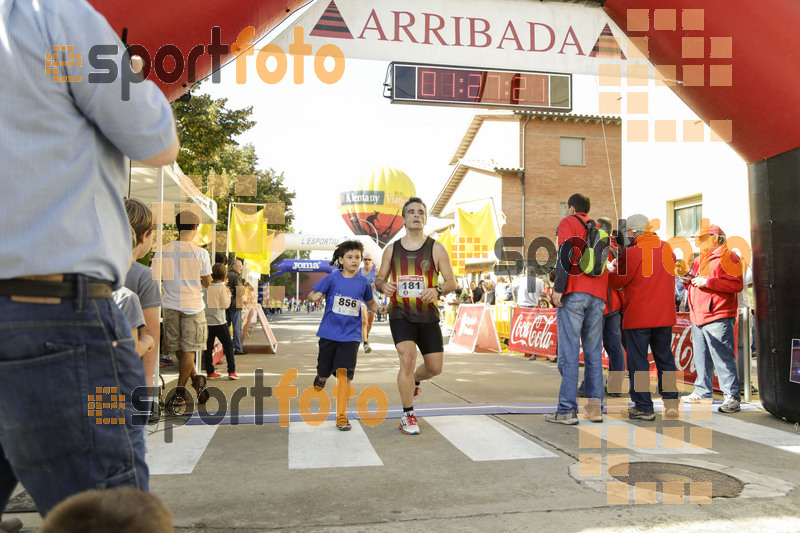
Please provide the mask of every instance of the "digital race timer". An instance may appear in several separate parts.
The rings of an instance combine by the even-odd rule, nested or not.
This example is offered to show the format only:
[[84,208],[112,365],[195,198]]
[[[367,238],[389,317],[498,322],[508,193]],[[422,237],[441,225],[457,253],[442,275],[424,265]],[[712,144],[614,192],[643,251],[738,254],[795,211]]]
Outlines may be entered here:
[[473,106],[478,107],[502,107],[518,109],[529,108],[548,111],[569,112],[572,108],[571,74],[472,68],[404,63],[391,63],[389,68],[392,75],[391,96],[392,103],[406,103]]

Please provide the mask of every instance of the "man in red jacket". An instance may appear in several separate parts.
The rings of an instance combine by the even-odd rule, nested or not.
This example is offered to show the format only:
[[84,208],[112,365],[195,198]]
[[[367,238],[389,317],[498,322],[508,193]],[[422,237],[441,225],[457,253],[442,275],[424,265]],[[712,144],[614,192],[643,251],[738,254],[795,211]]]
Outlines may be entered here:
[[552,300],[557,309],[558,352],[557,365],[562,378],[559,394],[557,412],[544,417],[550,422],[573,425],[578,424],[577,411],[577,397],[579,373],[579,356],[581,343],[583,347],[585,368],[585,395],[589,401],[585,417],[594,422],[602,422],[603,374],[601,357],[602,353],[603,314],[607,289],[607,276],[591,277],[582,272],[578,265],[581,254],[586,245],[587,229],[583,226],[589,219],[590,199],[582,194],[573,194],[567,202],[567,215],[560,221],[557,232],[559,248],[554,289]]
[[737,314],[737,295],[743,289],[742,265],[737,254],[729,249],[725,243],[725,235],[718,225],[709,225],[707,220],[703,219],[699,232],[694,236],[696,245],[700,250],[700,255],[695,259],[691,269],[683,278],[687,286],[695,365],[697,376],[693,393],[683,399],[689,402],[712,397],[712,377],[715,368],[725,399],[717,411],[725,413],[740,412],[740,385],[735,357],[734,321]]
[[631,384],[630,393],[634,407],[628,411],[628,418],[651,421],[655,419],[654,407],[649,389],[648,345],[651,349],[658,374],[658,392],[664,400],[664,418],[678,418],[677,408],[678,398],[675,361],[671,346],[672,327],[676,322],[676,311],[674,303],[675,276],[669,265],[665,265],[663,257],[675,259],[670,245],[662,240],[650,230],[648,217],[636,213],[626,219],[626,233],[632,243],[619,254],[616,271],[609,271],[609,283],[612,288],[624,288],[627,304],[622,325],[627,353],[627,365]]

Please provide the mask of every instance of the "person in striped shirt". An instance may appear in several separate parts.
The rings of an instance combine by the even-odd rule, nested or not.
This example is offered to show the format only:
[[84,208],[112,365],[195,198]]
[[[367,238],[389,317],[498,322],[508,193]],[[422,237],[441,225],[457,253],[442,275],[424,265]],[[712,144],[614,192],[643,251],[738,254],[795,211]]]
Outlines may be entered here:
[[[419,383],[423,380],[429,379],[441,373],[443,360],[443,342],[439,320],[438,301],[439,297],[455,290],[457,285],[444,245],[423,234],[427,208],[420,198],[412,197],[403,205],[402,214],[406,234],[385,249],[375,283],[376,289],[390,298],[389,317],[392,336],[401,361],[397,381],[404,412],[400,424],[400,429],[404,434],[419,435],[419,429],[414,409],[420,393]],[[423,362],[417,367],[417,346],[423,357]],[[440,276],[444,282],[438,284]]]

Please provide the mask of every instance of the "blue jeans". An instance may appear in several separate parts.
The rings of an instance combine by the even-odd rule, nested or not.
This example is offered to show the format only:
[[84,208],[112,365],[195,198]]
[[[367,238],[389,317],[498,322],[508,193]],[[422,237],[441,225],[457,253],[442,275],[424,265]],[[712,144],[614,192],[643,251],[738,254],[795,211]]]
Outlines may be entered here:
[[725,318],[700,326],[692,325],[692,338],[694,355],[693,359],[697,374],[694,393],[704,398],[711,398],[713,390],[713,372],[716,371],[722,392],[733,397],[738,401],[740,397],[740,387],[734,350],[735,343],[734,332],[734,318]]
[[602,344],[603,311],[605,306],[604,300],[585,293],[568,293],[562,297],[562,307],[557,308],[557,327],[558,335],[557,354],[557,365],[562,378],[559,392],[558,413],[567,413],[577,410],[577,393],[579,374],[579,357],[581,344],[583,344],[585,371],[585,397],[603,399]]
[[230,309],[226,309],[226,319],[227,325],[233,325],[233,346],[235,351],[243,351],[242,338],[242,330],[241,309]]
[[[676,365],[673,353],[671,349],[672,327],[668,327],[625,329],[623,333],[625,337],[627,353],[627,362],[630,381],[630,392],[631,398],[637,410],[648,413],[654,413],[654,408],[649,388],[649,376],[646,390],[636,391],[634,372],[645,372],[649,375],[650,367],[648,359],[648,346],[650,347],[657,370],[658,382],[658,391],[662,399],[678,399]],[[664,392],[664,382],[665,378],[672,392]],[[664,377],[665,371],[669,374]]]
[[[79,291],[83,287],[84,298],[66,299],[54,305],[13,302],[8,296],[0,296],[0,440],[0,515],[19,480],[33,498],[42,516],[67,496],[89,489],[128,486],[147,491],[149,474],[145,461],[145,425],[132,425],[134,410],[131,399],[135,388],[144,393],[145,378],[142,364],[135,351],[129,323],[112,299],[86,299],[85,293],[86,276],[78,276]],[[125,397],[124,409],[102,408],[102,418],[124,419],[124,424],[96,423],[96,418],[89,416],[88,396],[102,393],[103,402],[111,402],[112,391],[103,391],[102,387],[114,388]]]

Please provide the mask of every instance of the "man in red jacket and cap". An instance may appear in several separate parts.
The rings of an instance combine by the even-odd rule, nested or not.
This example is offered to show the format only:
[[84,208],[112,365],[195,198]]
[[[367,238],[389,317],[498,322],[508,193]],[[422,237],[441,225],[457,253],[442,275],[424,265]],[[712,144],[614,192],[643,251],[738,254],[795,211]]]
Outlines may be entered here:
[[654,407],[649,389],[648,345],[651,349],[658,374],[658,391],[664,401],[664,418],[676,419],[678,399],[675,359],[671,349],[672,327],[676,322],[676,310],[674,302],[674,290],[675,284],[674,269],[662,259],[671,257],[674,265],[675,258],[670,245],[659,238],[650,228],[648,217],[636,213],[626,219],[626,233],[632,243],[619,254],[616,271],[609,271],[609,285],[614,288],[624,288],[627,306],[624,314],[622,327],[627,353],[627,365],[631,384],[630,394],[635,407],[628,410],[628,419],[651,421],[655,419]]
[[695,243],[701,254],[695,259],[691,269],[684,277],[687,288],[694,354],[694,363],[697,375],[693,393],[683,399],[688,402],[712,398],[712,386],[713,370],[716,370],[720,386],[724,394],[724,402],[717,410],[726,414],[740,411],[740,387],[735,356],[734,322],[737,315],[737,295],[743,288],[742,265],[739,256],[725,245],[725,234],[718,225],[708,225],[708,219],[702,219],[700,231],[695,235]]

